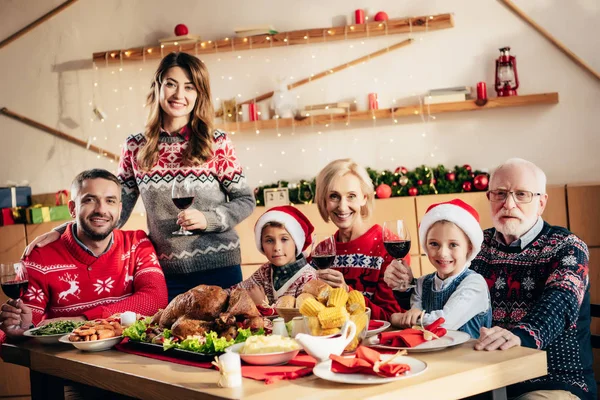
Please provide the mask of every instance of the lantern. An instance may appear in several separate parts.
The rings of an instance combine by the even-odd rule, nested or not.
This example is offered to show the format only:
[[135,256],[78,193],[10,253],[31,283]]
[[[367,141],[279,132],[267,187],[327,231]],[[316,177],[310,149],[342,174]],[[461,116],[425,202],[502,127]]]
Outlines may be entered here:
[[519,87],[519,83],[515,56],[509,55],[510,47],[499,48],[501,53],[500,57],[496,60],[496,68],[495,89],[499,97],[503,97],[517,95],[516,89]]

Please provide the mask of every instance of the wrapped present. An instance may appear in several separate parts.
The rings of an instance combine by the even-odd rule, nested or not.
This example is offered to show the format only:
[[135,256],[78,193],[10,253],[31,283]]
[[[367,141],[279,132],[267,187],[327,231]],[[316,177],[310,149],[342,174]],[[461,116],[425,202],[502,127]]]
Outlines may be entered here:
[[66,205],[60,205],[58,206],[50,207],[50,220],[53,221],[69,220],[72,218],[70,214],[69,207]]
[[25,211],[27,210],[23,207],[17,207],[13,208],[7,208],[0,210],[0,226],[4,226],[9,225],[25,223],[26,221],[26,216]]
[[0,209],[9,208],[22,207],[26,207],[31,205],[31,188],[27,186],[15,186],[11,187],[4,187],[0,188]]
[[52,206],[67,205],[69,200],[69,192],[66,190],[62,190],[54,193],[35,194],[31,196],[31,204],[40,204],[43,206]]
[[45,207],[38,204],[27,209],[27,223],[32,224],[38,224],[43,222],[47,222],[51,221],[50,216],[50,207]]

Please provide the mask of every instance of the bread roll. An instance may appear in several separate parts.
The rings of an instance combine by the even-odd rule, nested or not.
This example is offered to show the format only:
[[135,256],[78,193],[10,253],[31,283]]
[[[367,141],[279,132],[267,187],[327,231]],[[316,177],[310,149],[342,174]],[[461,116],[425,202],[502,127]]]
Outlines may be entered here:
[[279,297],[276,302],[275,304],[276,308],[294,308],[296,300],[294,296],[288,295],[284,295],[286,296]]
[[303,302],[308,299],[311,298],[315,299],[315,298],[312,294],[308,293],[301,293],[295,300],[295,307],[299,309],[302,305]]
[[323,281],[317,279],[309,281],[303,288],[303,293],[309,293],[316,297],[321,303],[326,304],[328,299],[331,288],[328,284]]

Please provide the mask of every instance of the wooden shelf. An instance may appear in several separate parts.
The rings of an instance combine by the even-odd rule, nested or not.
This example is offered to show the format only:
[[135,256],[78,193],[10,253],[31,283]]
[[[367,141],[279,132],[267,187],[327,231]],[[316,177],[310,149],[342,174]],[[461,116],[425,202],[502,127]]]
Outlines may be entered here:
[[205,41],[176,45],[160,45],[148,46],[126,49],[118,49],[93,53],[93,61],[99,66],[154,59],[161,59],[163,55],[173,51],[181,51],[198,55],[225,52],[249,50],[255,49],[319,43],[352,39],[368,38],[403,33],[452,28],[454,24],[453,16],[448,13],[436,15],[412,17],[393,19],[383,22],[372,22],[341,27],[320,28],[283,32],[273,35],[262,35],[247,37],[229,37],[214,41]]
[[478,111],[490,109],[529,106],[545,104],[557,104],[560,100],[557,92],[548,93],[490,98],[485,106],[477,106],[474,100],[430,105],[418,105],[385,109],[361,111],[352,111],[347,114],[327,115],[322,115],[297,119],[277,119],[243,122],[234,122],[215,124],[215,127],[230,132],[238,132],[308,126],[319,124],[344,124],[355,121],[382,120],[387,119],[391,121],[398,118],[414,116],[418,115],[422,112],[434,115],[439,113],[470,111]]

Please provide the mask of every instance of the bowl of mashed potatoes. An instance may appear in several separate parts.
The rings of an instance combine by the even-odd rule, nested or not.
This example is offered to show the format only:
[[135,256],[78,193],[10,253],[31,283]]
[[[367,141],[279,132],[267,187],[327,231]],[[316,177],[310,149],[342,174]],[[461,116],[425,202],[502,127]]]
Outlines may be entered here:
[[301,348],[298,342],[294,339],[287,337],[283,337],[279,335],[272,335],[268,336],[251,336],[243,343],[239,343],[229,347],[224,351],[229,352],[235,352],[239,354],[242,361],[254,365],[282,365],[287,363],[297,355]]

